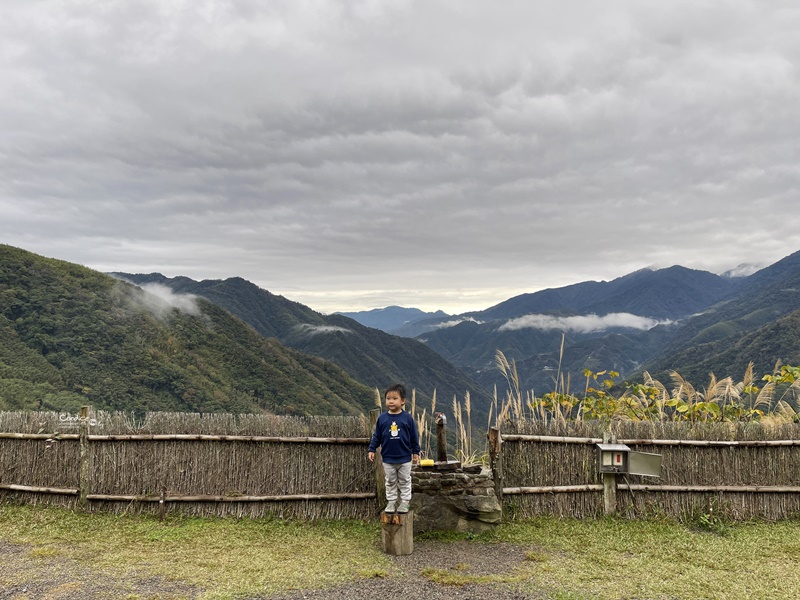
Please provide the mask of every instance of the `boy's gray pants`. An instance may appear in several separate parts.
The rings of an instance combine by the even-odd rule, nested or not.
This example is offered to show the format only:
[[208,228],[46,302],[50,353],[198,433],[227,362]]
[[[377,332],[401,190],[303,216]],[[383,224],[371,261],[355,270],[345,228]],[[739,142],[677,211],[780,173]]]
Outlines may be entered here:
[[397,464],[383,463],[384,473],[385,473],[386,495],[388,502],[396,502],[398,495],[398,490],[401,501],[410,502],[412,493],[411,473],[412,469],[412,462]]

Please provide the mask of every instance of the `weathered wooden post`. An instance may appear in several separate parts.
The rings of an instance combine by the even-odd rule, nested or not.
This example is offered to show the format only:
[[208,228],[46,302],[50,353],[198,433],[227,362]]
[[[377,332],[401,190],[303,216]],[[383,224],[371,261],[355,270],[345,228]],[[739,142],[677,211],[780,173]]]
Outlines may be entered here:
[[503,492],[503,472],[502,449],[502,437],[498,428],[494,427],[489,430],[488,435],[490,454],[490,467],[492,471],[495,490],[495,494],[502,508]]
[[399,514],[389,514],[381,512],[382,534],[382,548],[384,553],[392,555],[410,555],[413,551],[413,510],[407,513]]
[[[616,513],[617,501],[616,495],[617,487],[617,475],[614,473],[603,473],[603,488],[604,514],[608,516]],[[609,431],[603,433],[603,444],[616,443],[616,435]]]
[[[376,453],[374,462],[375,470],[377,500],[379,507],[385,506],[386,502],[385,479],[380,450],[379,448]],[[371,436],[375,429],[377,420],[381,413],[380,409],[372,409],[370,412],[370,431],[368,435]]]
[[89,444],[90,422],[91,406],[82,406],[80,410],[79,428],[79,458],[80,462],[79,479],[79,506],[85,508],[89,505],[87,497],[90,492],[92,471],[92,464],[91,450]]
[[446,429],[446,417],[442,412],[437,412],[435,418],[437,434],[437,461],[445,463],[448,461],[447,450]]
[[441,471],[458,470],[461,466],[461,462],[456,460],[448,460],[446,432],[446,417],[442,412],[437,412],[435,418],[437,433],[437,459],[435,466],[437,470]]
[[166,509],[166,487],[162,487],[162,488],[159,500],[159,511],[158,509],[159,517],[159,521],[163,523]]

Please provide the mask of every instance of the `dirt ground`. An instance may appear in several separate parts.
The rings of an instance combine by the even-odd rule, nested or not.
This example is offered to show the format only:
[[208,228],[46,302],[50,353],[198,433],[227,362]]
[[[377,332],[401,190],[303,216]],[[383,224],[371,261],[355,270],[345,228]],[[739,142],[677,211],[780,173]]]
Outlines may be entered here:
[[[531,599],[544,600],[547,595],[526,595],[506,584],[490,584],[455,586],[434,583],[420,573],[425,569],[435,569],[461,575],[489,575],[509,572],[524,562],[527,548],[508,544],[447,543],[428,541],[415,542],[414,553],[409,556],[390,557],[391,567],[386,577],[363,580],[335,588],[300,591],[268,596],[254,596],[247,600],[334,600],[401,597],[425,600],[488,598],[503,600]],[[61,555],[33,550],[28,546],[0,542],[0,599],[32,600],[93,599],[198,599],[204,589],[133,571],[119,577],[93,572],[91,568]]]

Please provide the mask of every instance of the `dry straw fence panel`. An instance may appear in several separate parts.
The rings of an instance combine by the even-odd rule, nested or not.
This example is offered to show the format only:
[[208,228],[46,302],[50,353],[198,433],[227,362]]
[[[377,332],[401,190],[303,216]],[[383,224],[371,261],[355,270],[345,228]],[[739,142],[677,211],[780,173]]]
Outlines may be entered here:
[[82,421],[75,415],[52,413],[6,413],[0,413],[0,495],[30,502],[74,506],[80,502],[106,510],[139,512],[169,509],[187,514],[252,516],[273,515],[298,518],[365,518],[375,514],[377,493],[373,469],[366,459],[369,427],[366,419],[349,417],[316,417],[300,418],[253,415],[151,413],[139,421],[129,414],[96,412]]
[[[618,442],[627,444],[632,450],[662,454],[662,478],[618,476],[616,511],[626,517],[666,516],[684,519],[710,512],[733,520],[790,518],[800,516],[800,425],[767,426],[756,423],[718,424],[620,422],[613,424],[611,430]],[[596,422],[563,422],[559,423],[519,423],[504,428],[502,450],[504,506],[507,515],[523,518],[540,514],[582,517],[598,516],[604,513],[602,478],[598,473],[595,443],[602,441],[604,426]]]

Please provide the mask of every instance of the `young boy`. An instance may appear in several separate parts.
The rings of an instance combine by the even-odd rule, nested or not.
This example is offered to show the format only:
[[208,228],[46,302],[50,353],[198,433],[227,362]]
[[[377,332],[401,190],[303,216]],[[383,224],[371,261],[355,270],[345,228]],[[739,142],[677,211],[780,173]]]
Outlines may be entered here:
[[[385,390],[385,399],[387,411],[379,416],[370,442],[368,457],[370,461],[374,461],[376,449],[380,446],[385,478],[387,502],[385,513],[408,513],[411,496],[411,472],[412,462],[418,462],[420,450],[418,431],[412,415],[403,411],[406,399],[406,391],[404,385],[396,384]],[[399,507],[397,504],[398,491],[400,499]]]

